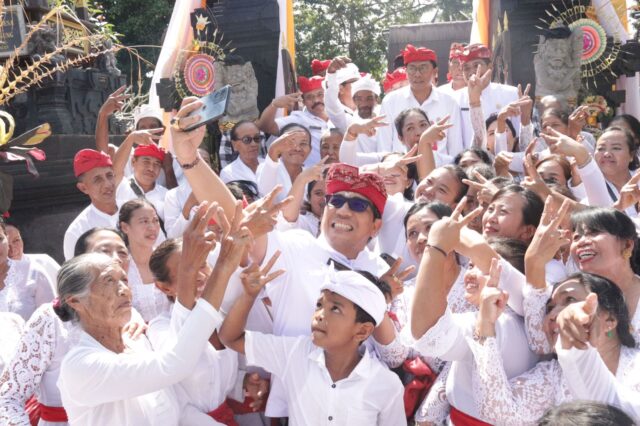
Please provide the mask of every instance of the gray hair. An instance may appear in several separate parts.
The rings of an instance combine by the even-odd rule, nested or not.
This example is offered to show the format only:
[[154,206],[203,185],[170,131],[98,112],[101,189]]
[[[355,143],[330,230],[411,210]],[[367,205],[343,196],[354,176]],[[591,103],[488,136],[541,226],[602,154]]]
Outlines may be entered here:
[[90,290],[90,286],[98,277],[102,271],[116,263],[113,259],[106,255],[101,253],[90,253],[80,255],[71,259],[63,264],[57,276],[57,284],[58,300],[54,302],[54,310],[62,321],[78,321],[78,316],[76,312],[66,301],[71,297],[83,298],[89,295]]

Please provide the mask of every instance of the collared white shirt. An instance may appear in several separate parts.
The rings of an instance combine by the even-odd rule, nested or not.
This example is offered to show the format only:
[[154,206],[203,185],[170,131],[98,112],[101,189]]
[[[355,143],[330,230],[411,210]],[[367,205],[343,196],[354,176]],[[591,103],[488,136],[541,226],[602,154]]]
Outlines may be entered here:
[[385,121],[390,125],[377,130],[377,135],[381,146],[385,147],[384,151],[406,152],[406,147],[400,142],[394,122],[397,116],[403,111],[410,108],[421,108],[427,115],[430,122],[433,123],[449,115],[449,122],[454,126],[447,130],[445,138],[438,142],[438,152],[453,157],[463,150],[461,127],[460,109],[455,99],[437,88],[433,87],[430,96],[421,104],[417,101],[412,92],[410,86],[406,86],[394,91],[385,97],[379,114],[385,116]]
[[[485,121],[491,114],[496,113],[509,104],[518,100],[518,92],[516,87],[492,82],[483,91],[481,95],[481,103]],[[458,95],[457,100],[460,106],[462,122],[462,135],[464,143],[464,148],[469,148],[472,144],[474,134],[470,116],[468,90],[465,89],[454,92]],[[515,117],[510,117],[510,120],[514,126],[517,134],[519,134],[520,122],[520,116]]]
[[106,348],[87,333],[82,332],[78,343],[69,350],[62,363],[58,386],[70,424],[98,426],[117,425],[178,425],[180,417],[180,406],[173,386],[192,372],[206,345],[211,334],[222,322],[222,316],[210,305],[200,298],[179,332],[174,344],[165,350],[154,352],[146,338],[127,348],[124,353],[115,353]]
[[9,267],[4,283],[6,285],[0,291],[0,311],[6,311],[15,313],[19,315],[26,321],[30,318],[34,311],[41,305],[52,301],[55,296],[55,284],[49,281],[48,277],[40,266],[27,260],[16,261],[11,259],[7,259]]
[[[368,425],[406,425],[406,417],[403,400],[404,389],[398,377],[366,349],[357,365],[347,378],[334,382],[326,368],[324,351],[313,344],[310,337],[283,337],[247,331],[245,335],[245,350],[248,364],[262,367],[274,374],[284,383],[289,410],[289,417],[292,425],[347,425],[351,426]],[[311,317],[305,322],[308,328]]]
[[[285,269],[286,273],[266,285],[265,292],[272,304],[271,310],[273,317],[273,331],[274,335],[293,336],[308,336],[310,332],[310,323],[320,291],[325,279],[328,259],[332,259],[354,270],[365,270],[377,276],[382,275],[389,267],[380,257],[366,248],[354,259],[349,259],[329,246],[322,234],[316,240],[308,231],[290,230],[285,232],[273,231],[268,234],[267,250],[264,260],[264,264],[278,251],[282,252],[271,270]],[[267,407],[267,415],[273,417],[286,416],[286,403],[281,385],[276,380],[273,384]]]
[[[168,191],[165,187],[156,183],[153,189],[145,193],[144,194],[145,199],[154,205],[156,209],[159,218],[164,221],[164,202],[165,196]],[[116,195],[116,201],[119,207],[128,201],[139,198],[138,196],[131,187],[131,178],[137,183],[133,177],[124,177],[117,188]],[[138,187],[143,191],[138,183]]]
[[109,215],[99,210],[91,203],[78,215],[68,227],[64,237],[64,252],[65,260],[69,260],[73,257],[76,243],[79,237],[87,231],[96,227],[104,227],[116,229],[118,221],[118,212],[112,215]]
[[465,89],[466,91],[466,87],[459,89],[454,89],[452,88],[452,84],[453,83],[449,82],[438,86],[438,89],[442,92],[447,94],[455,98],[460,90]]
[[[257,175],[256,177],[257,169],[255,173],[249,166],[247,166],[239,157],[222,169],[220,173],[220,177],[225,184],[232,181],[239,180],[244,180],[253,182],[257,184]],[[264,161],[261,157],[258,160],[260,165]]]
[[320,139],[323,133],[332,126],[331,121],[326,121],[314,115],[305,108],[301,111],[293,111],[288,116],[275,118],[275,122],[280,130],[287,125],[293,123],[299,124],[307,128],[311,134],[311,151],[305,162],[306,167],[317,164],[321,160],[320,151]]

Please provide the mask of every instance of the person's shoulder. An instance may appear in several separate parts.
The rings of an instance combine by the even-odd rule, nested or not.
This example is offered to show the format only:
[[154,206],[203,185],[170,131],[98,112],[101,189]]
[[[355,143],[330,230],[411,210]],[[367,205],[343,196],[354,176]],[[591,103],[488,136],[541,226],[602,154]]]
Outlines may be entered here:
[[381,104],[383,106],[389,105],[394,103],[399,100],[407,97],[410,90],[410,86],[409,85],[402,87],[393,91],[385,96]]
[[500,83],[491,83],[491,87],[494,91],[510,95],[513,95],[517,96],[518,94],[518,88],[514,86]]

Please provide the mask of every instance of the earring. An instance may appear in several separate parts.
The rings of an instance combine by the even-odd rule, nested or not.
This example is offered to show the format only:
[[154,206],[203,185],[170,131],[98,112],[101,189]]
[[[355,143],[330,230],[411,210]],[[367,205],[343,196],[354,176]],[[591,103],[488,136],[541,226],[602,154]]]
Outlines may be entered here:
[[613,338],[614,336],[613,330],[609,330],[606,334],[608,338]]
[[625,259],[628,260],[631,258],[632,254],[632,250],[629,248],[626,249],[622,251],[624,252],[622,254]]

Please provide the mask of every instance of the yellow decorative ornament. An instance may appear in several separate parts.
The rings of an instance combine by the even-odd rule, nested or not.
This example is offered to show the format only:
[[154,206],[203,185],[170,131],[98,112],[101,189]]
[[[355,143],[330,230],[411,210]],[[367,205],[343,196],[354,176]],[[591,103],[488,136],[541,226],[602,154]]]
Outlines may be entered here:
[[[0,146],[4,145],[10,141],[12,137],[15,130],[15,122],[12,116],[8,112],[4,111],[0,111]],[[9,123],[9,127],[7,131],[5,123],[4,119]]]

